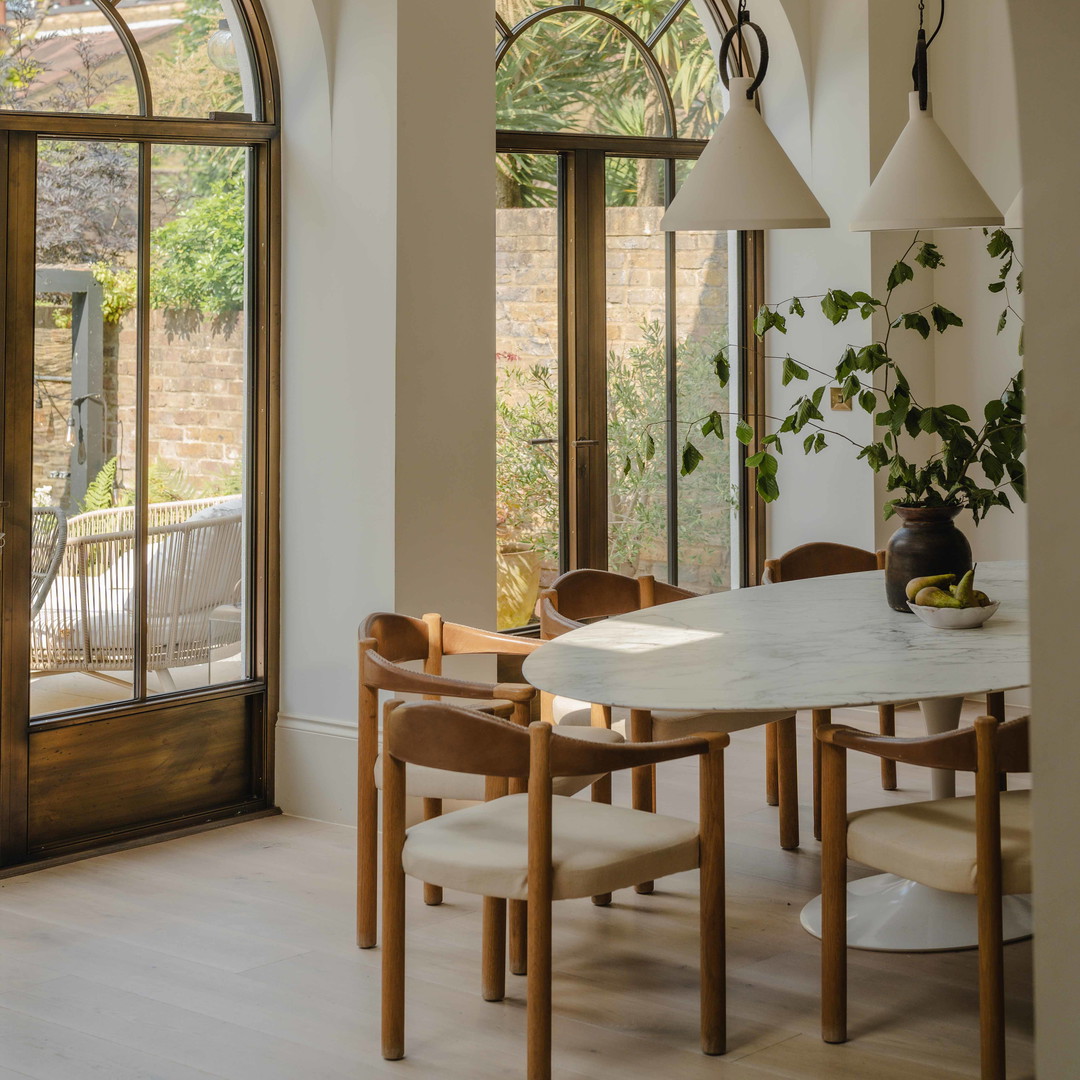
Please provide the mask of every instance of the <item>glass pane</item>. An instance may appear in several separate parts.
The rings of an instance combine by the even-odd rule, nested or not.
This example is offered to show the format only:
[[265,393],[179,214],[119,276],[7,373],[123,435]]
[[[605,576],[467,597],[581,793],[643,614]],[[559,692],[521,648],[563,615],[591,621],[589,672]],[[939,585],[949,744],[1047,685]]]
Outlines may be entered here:
[[549,584],[559,573],[559,291],[558,212],[555,207],[557,158],[543,155],[498,155],[496,237],[497,506],[498,626],[502,630],[532,622],[538,587]]
[[49,0],[10,0],[0,6],[3,22],[0,31],[0,109],[70,113],[101,113],[138,114],[139,108],[136,85],[123,43],[102,12],[96,8],[66,9]]
[[675,0],[590,0],[590,6],[611,11],[621,19],[640,36],[645,40],[652,33],[672,8]]
[[148,414],[150,530],[147,657],[150,694],[234,681],[248,676],[245,634],[246,573],[245,512],[249,349],[247,311],[247,150],[157,145],[154,149]]
[[134,146],[107,142],[42,140],[38,145],[37,250],[34,369],[32,585],[31,590],[31,716],[35,716],[131,698],[135,634],[134,574],[135,331],[133,312],[137,210],[137,160]]
[[704,28],[691,2],[683,10],[666,33],[658,41],[654,49],[654,54],[663,70],[671,89],[676,111],[677,133],[680,137],[708,139],[715,130],[723,114],[722,90],[715,58]]
[[[612,158],[607,163],[608,207],[606,211],[607,236],[608,442],[609,494],[608,517],[608,569],[627,575],[651,574],[668,581],[667,520],[666,234],[658,228],[664,209],[663,162]],[[640,456],[642,436],[647,433],[652,439],[653,453]],[[631,469],[624,468],[629,457]]]
[[[738,500],[738,441],[733,437],[734,417],[730,415],[738,401],[737,377],[740,365],[733,349],[724,354],[730,358],[732,381],[727,388],[720,387],[715,370],[715,357],[729,341],[738,341],[732,325],[730,244],[733,234],[709,232],[677,232],[675,264],[678,416],[688,422],[707,416],[714,410],[724,415],[725,440],[695,438],[706,457],[694,472],[678,480],[678,521],[679,585],[702,593],[730,588],[735,580]],[[680,180],[690,168],[690,162],[679,162]]]
[[182,0],[169,4],[164,18],[159,4],[143,12],[146,0],[122,0],[117,6],[143,50],[152,88],[155,115],[206,118],[210,112],[255,112],[248,51],[239,19],[230,19],[219,0]]
[[622,32],[604,20],[590,14],[569,10],[554,13],[527,29],[508,52],[497,72],[497,126],[504,129],[582,132],[640,136],[667,134],[667,124],[660,94],[638,50]]

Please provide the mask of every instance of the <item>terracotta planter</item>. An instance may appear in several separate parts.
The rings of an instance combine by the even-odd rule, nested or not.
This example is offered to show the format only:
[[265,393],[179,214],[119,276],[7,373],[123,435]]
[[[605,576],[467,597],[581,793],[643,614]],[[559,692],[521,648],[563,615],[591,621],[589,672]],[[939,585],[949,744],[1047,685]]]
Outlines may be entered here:
[[917,577],[951,573],[959,578],[972,568],[972,552],[967,538],[953,523],[961,508],[953,506],[921,507],[897,506],[896,513],[903,523],[888,542],[885,575],[887,601],[894,610],[910,614],[906,593],[907,583]]
[[531,545],[516,543],[499,544],[497,555],[497,625],[500,630],[513,628],[525,625],[531,621],[538,596],[541,558],[539,553]]

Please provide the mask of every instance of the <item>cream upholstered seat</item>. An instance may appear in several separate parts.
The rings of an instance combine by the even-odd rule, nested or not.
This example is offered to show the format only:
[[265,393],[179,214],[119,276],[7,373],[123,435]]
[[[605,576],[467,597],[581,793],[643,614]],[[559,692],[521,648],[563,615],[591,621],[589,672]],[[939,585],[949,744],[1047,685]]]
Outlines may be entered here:
[[[482,802],[485,798],[486,779],[483,775],[444,770],[420,765],[408,765],[406,771],[407,790],[410,796],[453,801]],[[619,733],[605,728],[575,727],[560,732],[568,736],[591,742],[613,744],[625,741]],[[553,778],[553,793],[559,796],[572,796],[588,787],[599,779],[598,775],[559,777]],[[375,784],[382,790],[382,769],[383,757],[380,753],[375,766]]]
[[[903,878],[908,878],[947,892],[977,894],[976,798],[962,797],[858,811],[848,816],[847,846],[849,858]],[[1031,891],[1031,822],[1030,791],[1020,790],[1000,794],[1002,890],[1005,894],[1023,894]]]
[[[615,806],[556,796],[552,800],[552,900],[579,898],[618,890],[642,881],[697,868],[699,860],[698,824]],[[513,795],[412,826],[407,832],[402,855],[402,867],[407,875],[467,893],[523,900],[528,898],[528,795]]]

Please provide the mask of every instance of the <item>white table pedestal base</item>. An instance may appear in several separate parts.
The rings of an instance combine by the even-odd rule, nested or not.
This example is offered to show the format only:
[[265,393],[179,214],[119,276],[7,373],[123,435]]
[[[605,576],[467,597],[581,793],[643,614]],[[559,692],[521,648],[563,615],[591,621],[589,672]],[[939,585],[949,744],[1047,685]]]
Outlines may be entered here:
[[[888,874],[881,874],[848,883],[848,908],[847,923],[848,947],[877,951],[916,952],[955,951],[976,948],[978,943],[976,896],[948,893]],[[1003,907],[1004,941],[1009,942],[1029,937],[1032,932],[1031,896],[1004,896]],[[800,919],[803,927],[815,937],[821,937],[821,899],[818,895],[803,908]]]

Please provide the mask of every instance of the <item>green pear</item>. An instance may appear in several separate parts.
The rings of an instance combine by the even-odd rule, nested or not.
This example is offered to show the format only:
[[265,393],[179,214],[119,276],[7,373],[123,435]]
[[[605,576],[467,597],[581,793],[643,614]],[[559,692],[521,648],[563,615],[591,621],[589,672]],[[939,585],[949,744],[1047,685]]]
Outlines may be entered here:
[[974,568],[965,574],[957,586],[955,594],[955,599],[959,602],[959,606],[965,608],[977,606],[973,596],[973,592]]
[[956,580],[956,574],[941,574],[943,575],[926,576],[913,579],[906,585],[906,596],[909,601],[915,601],[918,593],[925,588],[949,585]]
[[972,595],[975,602],[978,606],[983,607],[989,606],[992,602],[986,593],[979,590],[974,590]]
[[921,589],[914,598],[915,605],[939,608],[960,608],[964,607],[961,601],[944,590],[935,586],[928,586]]

